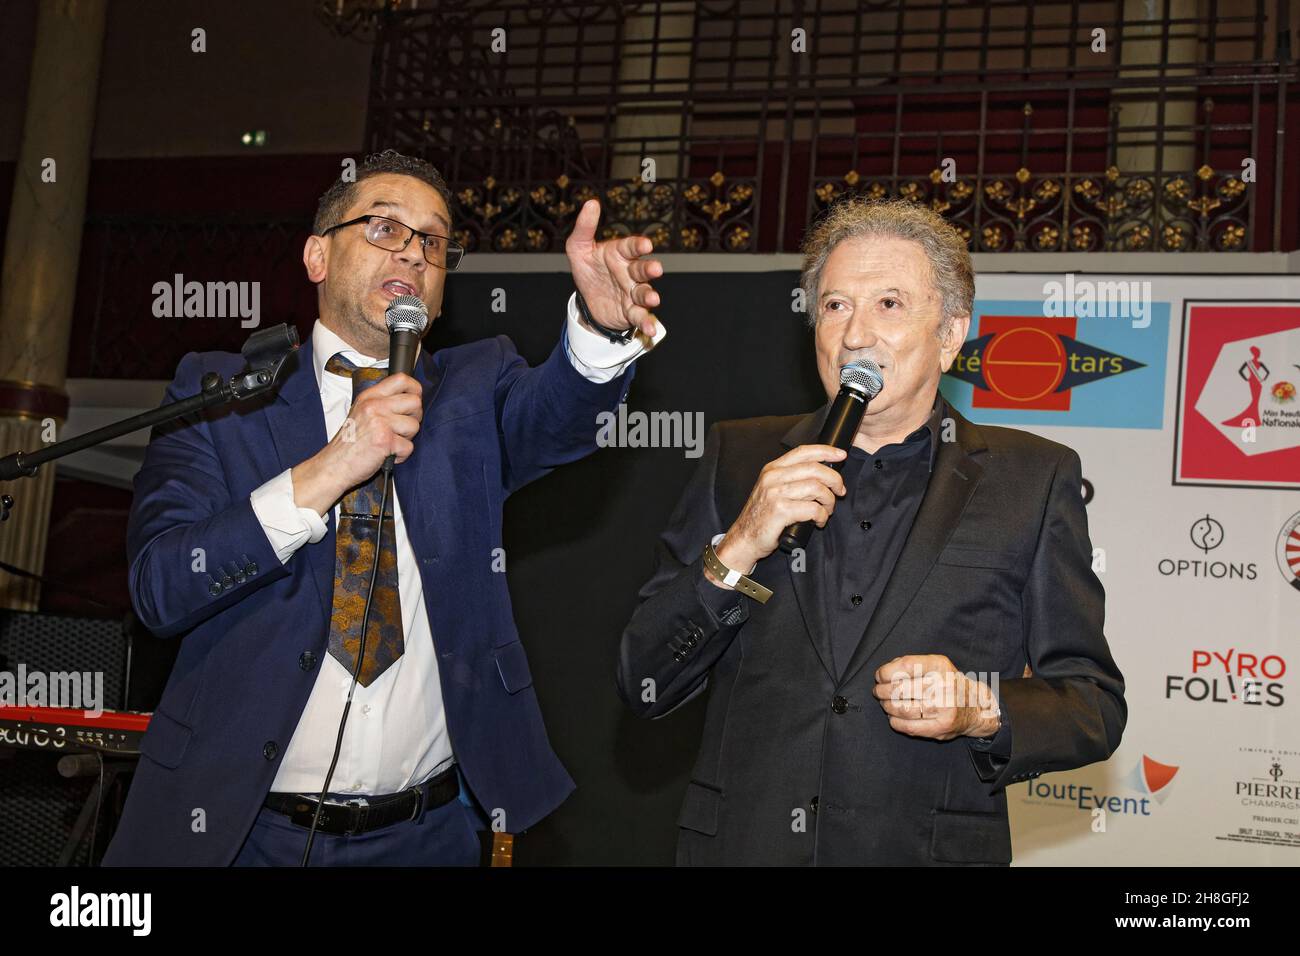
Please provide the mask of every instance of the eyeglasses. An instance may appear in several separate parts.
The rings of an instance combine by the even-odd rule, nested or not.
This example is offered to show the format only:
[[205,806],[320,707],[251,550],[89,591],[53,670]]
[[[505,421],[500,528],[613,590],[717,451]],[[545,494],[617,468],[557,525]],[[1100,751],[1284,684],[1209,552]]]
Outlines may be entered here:
[[398,252],[405,250],[414,236],[419,236],[425,260],[430,264],[452,272],[459,264],[465,251],[463,246],[447,237],[418,231],[398,221],[375,215],[365,215],[328,228],[321,233],[322,237],[336,230],[361,223],[367,224],[364,234],[369,243],[386,251]]

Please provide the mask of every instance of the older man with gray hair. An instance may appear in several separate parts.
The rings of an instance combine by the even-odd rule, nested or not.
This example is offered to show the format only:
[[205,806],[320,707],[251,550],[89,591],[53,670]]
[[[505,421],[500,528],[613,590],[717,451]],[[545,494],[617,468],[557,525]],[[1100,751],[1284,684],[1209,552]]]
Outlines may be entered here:
[[[679,816],[678,864],[770,864],[999,865],[1011,861],[1006,785],[1106,759],[1118,746],[1125,723],[1124,683],[1103,635],[1104,591],[1092,565],[1078,454],[1068,447],[1016,429],[972,424],[945,402],[937,386],[967,337],[974,302],[974,270],[963,238],[936,214],[913,203],[853,200],[836,205],[807,235],[802,276],[821,380],[829,400],[838,393],[842,366],[866,357],[878,364],[885,385],[869,404],[848,451],[816,443],[830,404],[810,414],[721,422],[710,429],[703,458],[658,543],[656,569],[622,638],[617,678],[621,697],[640,717],[663,717],[710,686],[702,743]],[[802,521],[817,525],[807,547],[787,555],[777,548],[784,527]]]

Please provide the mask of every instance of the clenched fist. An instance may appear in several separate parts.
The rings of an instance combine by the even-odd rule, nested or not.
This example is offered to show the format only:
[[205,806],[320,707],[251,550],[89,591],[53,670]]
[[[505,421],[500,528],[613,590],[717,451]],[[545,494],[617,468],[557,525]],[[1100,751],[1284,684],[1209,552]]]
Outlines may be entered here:
[[316,455],[294,467],[292,473],[295,503],[324,515],[350,489],[370,479],[391,453],[398,464],[408,458],[414,450],[413,439],[419,430],[423,413],[422,385],[411,376],[399,373],[384,378],[361,392],[334,438]]

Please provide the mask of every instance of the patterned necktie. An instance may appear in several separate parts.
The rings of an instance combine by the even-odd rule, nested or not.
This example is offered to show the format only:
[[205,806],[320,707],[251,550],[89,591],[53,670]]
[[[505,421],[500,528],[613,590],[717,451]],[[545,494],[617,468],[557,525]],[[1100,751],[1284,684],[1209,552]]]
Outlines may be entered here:
[[[379,521],[384,476],[381,469],[371,479],[347,492],[342,500],[336,532],[336,558],[329,646],[329,653],[351,673],[355,667]],[[403,625],[398,584],[396,539],[393,503],[395,487],[390,489],[367,632],[364,660],[357,679],[362,686],[369,686],[404,653]],[[363,390],[386,376],[386,368],[357,367],[340,353],[329,358],[324,371],[352,378],[353,403]]]

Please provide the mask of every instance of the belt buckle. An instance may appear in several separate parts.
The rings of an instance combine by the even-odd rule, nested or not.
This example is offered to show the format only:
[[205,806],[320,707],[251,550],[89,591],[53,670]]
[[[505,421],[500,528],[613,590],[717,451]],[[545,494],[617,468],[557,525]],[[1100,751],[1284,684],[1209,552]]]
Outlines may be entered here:
[[[315,811],[316,801],[300,800],[295,806],[293,811],[290,815],[290,821],[295,824],[304,828],[310,829]],[[322,827],[326,820],[326,809],[322,807],[321,816]]]
[[320,818],[317,832],[329,832],[328,827],[331,809],[342,811],[357,810],[355,826],[338,832],[342,835],[350,835],[364,831],[369,808],[367,801],[351,800],[344,804],[331,804],[327,801],[323,803],[316,799],[300,798],[289,818],[292,822],[307,829],[311,828],[317,805],[321,806]]
[[418,820],[424,811],[427,800],[427,791],[428,783],[420,785],[417,785],[410,788],[415,797],[415,804],[411,816],[407,818],[408,822]]

